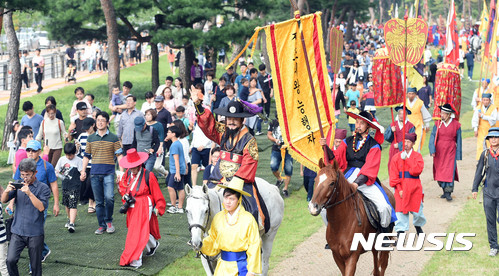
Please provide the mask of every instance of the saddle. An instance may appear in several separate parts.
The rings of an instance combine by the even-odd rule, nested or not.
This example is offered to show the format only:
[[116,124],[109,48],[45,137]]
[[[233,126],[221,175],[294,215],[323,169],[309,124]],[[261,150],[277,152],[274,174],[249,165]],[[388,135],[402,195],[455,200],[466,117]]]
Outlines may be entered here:
[[358,192],[361,196],[366,213],[369,221],[372,226],[380,232],[382,228],[380,222],[380,215],[375,204],[360,191],[358,189]]
[[[253,196],[255,199],[256,203],[258,207],[258,215],[259,219],[256,219],[260,229],[260,231],[264,230],[264,233],[267,233],[270,228],[270,218],[268,210],[265,203],[262,198],[260,193],[255,182],[252,186],[253,188]],[[242,201],[243,207],[251,213],[251,207],[245,196],[243,196],[243,200]]]

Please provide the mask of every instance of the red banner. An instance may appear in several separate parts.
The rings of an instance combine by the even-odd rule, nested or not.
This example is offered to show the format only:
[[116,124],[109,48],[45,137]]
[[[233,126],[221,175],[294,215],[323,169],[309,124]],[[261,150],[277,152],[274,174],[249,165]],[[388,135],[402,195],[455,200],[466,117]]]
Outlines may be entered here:
[[381,107],[384,106],[394,106],[403,103],[404,99],[404,95],[402,85],[401,69],[393,63],[390,59],[386,48],[378,49],[375,54],[372,70],[374,86],[375,106]]
[[451,104],[457,111],[456,115],[456,119],[459,120],[461,104],[461,81],[459,71],[457,67],[453,64],[441,63],[438,67],[436,78],[434,98],[435,107],[433,113],[433,119],[440,119],[440,109],[437,107],[447,103]]
[[[447,20],[446,36],[447,38],[446,42],[445,57],[445,62],[450,64],[459,65],[459,45],[457,29],[456,22],[456,17],[454,1],[452,1],[450,9]],[[462,49],[463,51],[466,49]]]

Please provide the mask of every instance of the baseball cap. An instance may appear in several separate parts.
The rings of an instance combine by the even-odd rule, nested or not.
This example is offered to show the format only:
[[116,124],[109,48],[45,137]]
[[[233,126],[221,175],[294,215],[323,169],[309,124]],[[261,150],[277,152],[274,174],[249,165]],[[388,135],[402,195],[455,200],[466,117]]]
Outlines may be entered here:
[[143,128],[145,123],[145,119],[144,118],[139,116],[134,119],[135,129],[135,130],[139,132],[142,131]]
[[160,95],[157,95],[154,100],[156,102],[163,102],[164,101],[164,97]]
[[35,140],[30,140],[27,144],[26,149],[32,149],[37,151],[41,149],[41,143],[39,141]]
[[86,103],[82,102],[78,102],[80,103],[77,103],[76,108],[78,110],[86,110],[87,108],[87,107]]
[[88,130],[95,122],[96,121],[92,118],[88,117],[84,119],[82,125],[82,130]]

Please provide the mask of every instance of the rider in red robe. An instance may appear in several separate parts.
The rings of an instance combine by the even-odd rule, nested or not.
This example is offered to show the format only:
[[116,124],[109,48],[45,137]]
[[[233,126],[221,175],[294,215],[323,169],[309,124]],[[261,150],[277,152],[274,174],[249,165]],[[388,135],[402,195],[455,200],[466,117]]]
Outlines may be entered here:
[[217,115],[225,117],[225,124],[216,121],[210,110],[204,108],[201,103],[200,95],[201,91],[193,87],[191,94],[196,110],[198,124],[205,136],[221,146],[220,157],[214,168],[210,177],[210,181],[225,184],[233,181],[237,182],[244,181],[243,190],[251,196],[247,196],[243,195],[243,205],[247,211],[252,214],[259,223],[258,215],[261,214],[261,222],[260,226],[264,226],[266,231],[270,228],[269,220],[264,218],[268,214],[264,202],[259,199],[257,187],[255,184],[255,179],[258,163],[258,150],[256,139],[252,136],[247,127],[243,124],[244,118],[251,117],[255,115],[247,111],[247,103],[243,103],[238,100],[230,102],[227,107],[215,109],[214,111]]
[[[402,151],[403,151],[403,139],[404,141],[403,134],[403,106],[394,107],[398,114],[394,122],[391,123],[389,128],[387,128],[384,134],[384,139],[391,143],[389,151],[389,157],[388,166],[390,166],[392,158],[394,155]],[[406,133],[415,133],[415,128],[413,124],[406,118],[405,123],[405,127]],[[406,108],[406,114],[409,115],[411,114],[411,111]]]
[[129,265],[136,268],[142,266],[142,256],[144,249],[147,249],[146,256],[152,256],[155,252],[159,245],[158,241],[161,237],[156,213],[152,211],[156,209],[158,214],[162,216],[165,212],[166,202],[161,191],[157,180],[154,174],[148,171],[143,167],[143,163],[148,159],[149,155],[144,152],[137,152],[135,148],[127,151],[127,156],[119,161],[120,166],[127,169],[119,183],[119,191],[122,196],[122,202],[126,205],[126,197],[134,199],[134,203],[128,202],[129,207],[128,210],[120,209],[120,212],[125,211],[127,216],[126,220],[128,231],[124,250],[120,259],[120,265],[123,266]]
[[446,104],[440,107],[441,111],[441,120],[436,122],[431,134],[429,144],[430,153],[433,158],[433,172],[434,180],[436,180],[443,191],[441,198],[445,198],[450,202],[452,199],[451,194],[453,191],[454,185],[454,181],[459,181],[457,166],[457,160],[462,160],[462,149],[461,124],[454,118],[455,110],[450,104]]

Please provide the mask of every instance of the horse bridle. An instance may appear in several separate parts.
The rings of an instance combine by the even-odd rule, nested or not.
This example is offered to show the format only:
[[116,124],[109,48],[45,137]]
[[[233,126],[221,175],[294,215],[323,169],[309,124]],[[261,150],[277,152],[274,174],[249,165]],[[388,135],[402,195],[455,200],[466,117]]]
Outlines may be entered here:
[[[326,210],[334,207],[348,200],[349,199],[353,198],[354,195],[357,194],[357,190],[356,190],[348,195],[343,199],[338,201],[336,201],[337,195],[338,197],[339,192],[337,192],[338,185],[335,184],[338,182],[340,175],[338,174],[340,174],[338,170],[336,170],[336,181],[331,182],[329,185],[334,187],[332,192],[328,199],[322,208],[322,209],[326,209]],[[359,202],[355,201],[355,206],[356,216],[358,221],[359,227],[361,224],[361,220],[359,211],[358,207],[358,203]],[[333,197],[334,194],[334,199]]]
[[[200,256],[204,257],[207,261],[211,273],[213,276],[215,269],[211,263],[217,259],[220,254],[215,255],[217,256],[211,257],[204,254],[200,251],[198,251],[196,255],[196,258],[200,258],[198,257]],[[192,228],[200,228],[202,231],[202,235],[207,232],[206,231],[206,226],[211,216],[211,212],[212,211],[208,210],[208,214],[206,218],[204,224],[206,225],[196,224],[189,224],[188,229],[190,233]],[[203,199],[207,199],[208,201],[208,207],[210,200],[208,195],[207,194],[205,198],[203,198],[190,195],[186,198]],[[202,243],[201,241],[201,245],[202,247]]]

